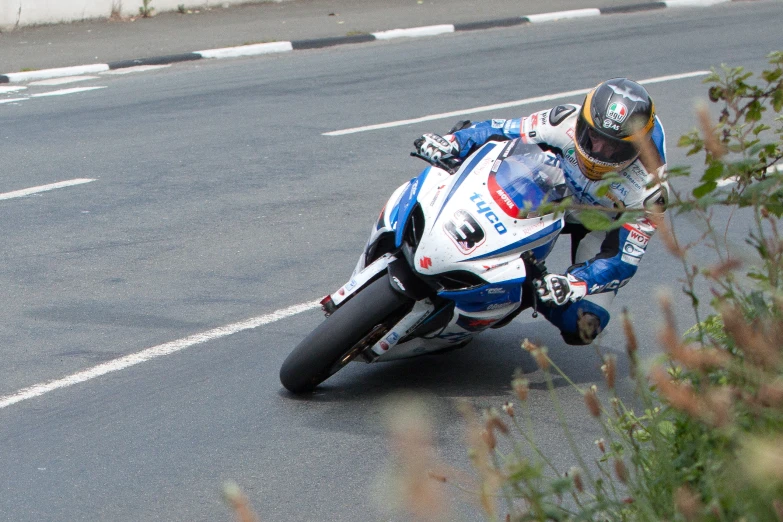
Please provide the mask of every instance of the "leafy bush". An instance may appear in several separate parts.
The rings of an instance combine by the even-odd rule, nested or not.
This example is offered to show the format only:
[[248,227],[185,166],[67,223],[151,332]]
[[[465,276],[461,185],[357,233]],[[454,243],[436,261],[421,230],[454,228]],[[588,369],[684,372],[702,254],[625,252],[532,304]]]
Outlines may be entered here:
[[[669,209],[671,221],[660,220],[660,234],[668,250],[683,263],[685,293],[699,318],[700,304],[696,285],[708,284],[714,312],[701,320],[682,338],[677,331],[670,298],[661,299],[666,324],[658,337],[665,356],[644,373],[637,358],[635,333],[626,313],[623,318],[632,376],[636,383],[634,403],[642,406],[640,411],[626,404],[615,394],[616,360],[605,356],[603,368],[611,398],[600,400],[595,386],[581,391],[588,411],[598,420],[605,437],[597,442],[599,459],[588,463],[572,444],[577,466],[566,472],[556,469],[536,445],[512,403],[486,413],[479,437],[474,439],[472,452],[483,487],[506,499],[507,520],[712,520],[783,521],[783,253],[779,224],[783,209],[783,172],[777,167],[783,155],[783,51],[769,54],[770,68],[762,72],[757,83],[751,83],[752,74],[740,67],[715,69],[707,79],[710,101],[721,105],[719,121],[713,126],[707,108],[699,110],[700,129],[681,137],[679,145],[704,156],[705,170],[692,194],[673,192]],[[740,252],[729,243],[725,230],[716,229],[716,213],[733,213],[740,208],[754,217],[747,241],[756,256]],[[704,235],[696,242],[684,245],[671,225],[684,216],[700,222]],[[524,343],[545,374],[555,401],[552,371],[567,379],[541,347]],[[708,243],[716,255],[717,263],[705,268],[694,261],[693,246]],[[527,382],[519,376],[512,384],[520,402],[527,400]],[[513,450],[500,452],[497,437],[508,438]],[[672,169],[668,176],[689,176],[689,169]],[[484,502],[491,519],[497,517],[493,504]]]
[[[520,374],[511,384],[518,401],[485,411],[483,417],[463,404],[469,434],[471,458],[478,476],[476,493],[489,519],[515,521],[616,520],[641,521],[783,521],[783,245],[778,224],[783,213],[783,115],[783,51],[768,55],[770,67],[753,83],[753,74],[740,67],[722,67],[706,77],[709,98],[720,112],[715,125],[706,106],[698,111],[700,127],[679,139],[690,155],[703,154],[705,167],[697,187],[689,194],[672,190],[667,221],[656,215],[663,244],[683,265],[683,291],[699,321],[683,337],[678,332],[670,296],[660,299],[665,323],[659,335],[663,356],[643,366],[638,359],[636,335],[627,313],[622,314],[627,350],[635,391],[631,406],[616,394],[617,362],[614,356],[603,356],[603,370],[610,397],[600,397],[596,386],[583,389],[571,382],[542,348],[527,341],[523,343],[543,371],[555,407],[575,460],[571,470],[560,470],[535,443],[526,418],[528,383]],[[565,380],[582,393],[586,407],[604,432],[591,459],[581,455],[570,433],[553,384],[553,374]],[[752,216],[747,243],[753,250],[732,246],[725,228],[717,229],[718,215],[731,221],[737,213]],[[703,235],[692,243],[684,243],[674,228],[684,217],[700,224]],[[716,260],[711,266],[700,266],[695,246],[710,245]],[[587,214],[591,226],[604,229],[619,225],[595,211]],[[707,285],[713,312],[703,318],[699,288]],[[430,475],[438,481],[461,482],[445,471]],[[669,169],[668,177],[692,175],[687,168]]]

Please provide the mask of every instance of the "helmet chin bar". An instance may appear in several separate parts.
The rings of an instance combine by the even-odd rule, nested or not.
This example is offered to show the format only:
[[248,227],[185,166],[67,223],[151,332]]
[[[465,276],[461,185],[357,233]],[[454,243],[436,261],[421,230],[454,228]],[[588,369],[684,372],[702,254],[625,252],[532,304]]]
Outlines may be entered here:
[[575,148],[577,163],[582,173],[589,179],[593,181],[599,181],[603,179],[604,175],[610,172],[617,172],[629,166],[635,160],[637,156],[627,161],[621,163],[613,164],[591,159],[588,155],[586,155],[579,145],[575,142]]

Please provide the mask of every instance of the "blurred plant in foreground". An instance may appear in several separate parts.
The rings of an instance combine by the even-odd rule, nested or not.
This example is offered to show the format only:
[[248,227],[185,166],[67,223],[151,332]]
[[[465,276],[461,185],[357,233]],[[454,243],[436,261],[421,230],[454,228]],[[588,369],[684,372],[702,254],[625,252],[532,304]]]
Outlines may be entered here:
[[[659,299],[665,322],[658,336],[663,356],[649,364],[638,361],[638,340],[628,313],[622,317],[631,377],[636,386],[631,406],[616,393],[617,361],[613,355],[601,356],[607,397],[601,397],[597,386],[579,387],[568,379],[543,348],[526,341],[522,344],[543,371],[554,407],[574,459],[572,468],[562,471],[534,442],[527,406],[528,382],[520,374],[511,382],[517,403],[479,413],[466,405],[461,406],[467,424],[469,453],[478,479],[471,488],[489,520],[726,521],[783,521],[783,242],[778,229],[783,207],[783,52],[769,54],[770,69],[763,71],[757,84],[749,83],[753,75],[740,67],[715,69],[706,80],[710,101],[719,104],[719,120],[713,125],[708,108],[698,110],[700,128],[682,137],[678,143],[692,154],[704,154],[705,169],[697,187],[688,195],[672,189],[668,220],[657,219],[664,246],[683,266],[683,292],[698,321],[683,337],[678,333],[672,297],[664,295]],[[603,432],[592,457],[583,456],[567,423],[551,378],[556,373],[584,396],[585,407]],[[746,248],[738,248],[729,241],[729,226],[738,214],[750,225]],[[703,234],[691,243],[684,243],[675,228],[683,217],[698,225]],[[711,313],[702,318],[702,284],[711,298]],[[708,246],[715,258],[708,267],[697,246]],[[691,175],[687,168],[670,169],[669,178]],[[461,482],[444,472],[435,476],[437,481]]]

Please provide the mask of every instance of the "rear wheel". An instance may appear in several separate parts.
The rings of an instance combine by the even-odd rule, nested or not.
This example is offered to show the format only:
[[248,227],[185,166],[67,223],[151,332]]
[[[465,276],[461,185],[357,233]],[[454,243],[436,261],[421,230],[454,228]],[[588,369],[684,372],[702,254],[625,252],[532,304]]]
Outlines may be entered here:
[[387,277],[381,277],[360,291],[340,307],[305,338],[284,361],[280,371],[280,380],[285,388],[296,394],[310,392],[319,384],[335,373],[358,355],[367,347],[376,343],[411,306],[412,300],[396,291],[391,287]]

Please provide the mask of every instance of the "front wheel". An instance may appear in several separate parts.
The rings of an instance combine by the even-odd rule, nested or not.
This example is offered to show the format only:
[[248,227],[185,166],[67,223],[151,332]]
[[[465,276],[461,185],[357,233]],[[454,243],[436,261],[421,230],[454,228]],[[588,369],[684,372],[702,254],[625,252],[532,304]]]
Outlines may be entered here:
[[324,321],[301,342],[284,361],[280,371],[280,380],[284,387],[295,394],[311,392],[316,386],[335,373],[359,354],[364,348],[377,342],[388,330],[411,306],[412,300],[396,291],[391,287],[387,277],[381,277],[367,286],[346,302]]

